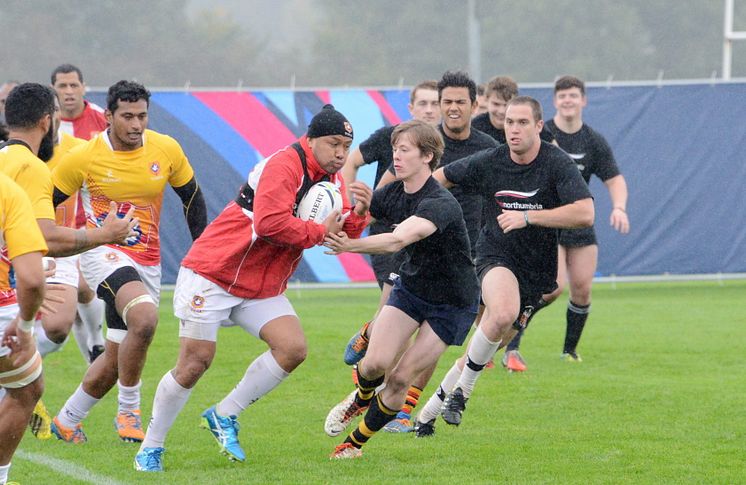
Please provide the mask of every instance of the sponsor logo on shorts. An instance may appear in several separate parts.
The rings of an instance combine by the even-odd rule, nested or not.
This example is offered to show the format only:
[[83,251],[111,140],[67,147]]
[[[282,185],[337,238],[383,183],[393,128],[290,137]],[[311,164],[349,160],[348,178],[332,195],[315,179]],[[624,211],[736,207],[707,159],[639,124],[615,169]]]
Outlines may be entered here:
[[104,256],[105,259],[110,262],[115,262],[119,261],[119,255],[115,252],[106,252]]
[[202,311],[203,308],[205,303],[205,299],[203,296],[199,295],[194,295],[190,303],[190,305],[193,311],[198,313]]

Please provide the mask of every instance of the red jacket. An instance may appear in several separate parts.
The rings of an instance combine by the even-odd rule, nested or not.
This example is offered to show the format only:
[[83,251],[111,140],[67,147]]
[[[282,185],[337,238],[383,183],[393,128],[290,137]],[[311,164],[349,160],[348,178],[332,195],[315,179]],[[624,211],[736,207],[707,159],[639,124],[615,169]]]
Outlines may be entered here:
[[[326,232],[323,225],[310,221],[303,221],[293,215],[293,207],[303,180],[303,169],[297,152],[289,145],[258,164],[249,175],[249,184],[254,190],[253,212],[242,208],[235,202],[230,202],[195,242],[182,262],[182,266],[190,269],[238,297],[250,299],[262,299],[282,294],[287,286],[287,282],[299,263],[303,250],[322,243]],[[304,135],[299,141],[306,155],[309,177],[318,182],[327,173],[318,165]],[[352,212],[345,222],[343,230],[351,237],[358,237],[368,223],[369,215],[362,217]],[[344,206],[343,213],[351,210],[341,175],[333,174],[330,181],[338,185],[343,195]]]

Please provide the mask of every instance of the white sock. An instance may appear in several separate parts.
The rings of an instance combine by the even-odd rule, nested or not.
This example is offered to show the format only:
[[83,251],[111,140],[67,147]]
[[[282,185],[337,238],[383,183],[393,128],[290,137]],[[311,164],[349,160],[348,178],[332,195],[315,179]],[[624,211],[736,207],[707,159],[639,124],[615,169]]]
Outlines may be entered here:
[[4,485],[6,482],[8,477],[8,473],[11,465],[9,462],[7,465],[0,466],[0,485]]
[[458,366],[458,360],[449,370],[441,382],[438,389],[421,409],[416,420],[422,423],[426,423],[435,418],[440,414],[445,395],[452,390],[461,375],[462,371]]
[[79,386],[60,411],[57,416],[60,423],[64,426],[69,428],[73,428],[79,424],[88,414],[94,405],[98,403],[99,399],[92,397],[85,392],[80,384]]
[[75,340],[80,352],[87,363],[89,362],[90,358],[89,349],[87,343],[88,339],[88,335],[86,330],[82,322],[77,315],[71,329]]
[[102,328],[103,326],[105,305],[103,301],[95,297],[88,303],[78,303],[77,307],[78,313],[86,330],[88,338],[87,345],[89,349],[96,345],[104,346],[104,340]]
[[[476,382],[484,367],[494,355],[499,346],[500,342],[493,342],[488,340],[481,327],[477,327],[469,345],[467,353],[467,360],[456,385],[462,389],[464,397],[468,398],[474,389]],[[470,361],[477,369],[469,367]]]
[[35,324],[35,329],[37,349],[42,357],[43,357],[62,348],[64,342],[59,344],[52,341],[48,338],[41,323],[38,319]]
[[140,410],[140,388],[143,382],[139,381],[135,386],[124,386],[118,379],[117,383],[119,392],[118,393],[118,412]]
[[268,350],[251,363],[244,376],[234,389],[217,405],[216,410],[219,416],[237,416],[247,407],[279,385],[289,374],[282,369]]
[[174,378],[170,370],[163,377],[158,385],[154,399],[152,414],[145,437],[140,447],[140,451],[147,447],[163,447],[167,433],[171,429],[176,418],[181,411],[188,400],[192,390],[182,387]]

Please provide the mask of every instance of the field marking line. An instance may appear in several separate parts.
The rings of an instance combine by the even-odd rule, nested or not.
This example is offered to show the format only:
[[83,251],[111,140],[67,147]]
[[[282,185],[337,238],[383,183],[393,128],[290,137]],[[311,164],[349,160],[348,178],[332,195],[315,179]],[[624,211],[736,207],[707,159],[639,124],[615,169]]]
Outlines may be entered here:
[[22,450],[16,450],[15,457],[43,465],[59,473],[84,482],[100,485],[124,485],[124,484],[106,476],[96,474],[92,472],[84,467],[76,465],[70,462],[38,453],[27,452]]

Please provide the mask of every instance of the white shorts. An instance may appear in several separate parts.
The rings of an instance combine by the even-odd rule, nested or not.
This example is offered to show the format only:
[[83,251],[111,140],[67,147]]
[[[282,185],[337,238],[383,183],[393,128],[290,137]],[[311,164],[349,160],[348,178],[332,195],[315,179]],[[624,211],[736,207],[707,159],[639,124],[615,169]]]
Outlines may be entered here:
[[74,256],[54,258],[55,266],[55,274],[46,280],[47,283],[68,285],[77,289],[79,284],[79,270],[78,265],[79,255],[74,255]]
[[97,291],[100,284],[109,276],[118,269],[129,266],[135,269],[143,282],[149,294],[158,307],[161,283],[161,265],[146,266],[136,262],[121,250],[106,246],[100,246],[80,254],[80,271],[90,288]]
[[4,357],[10,353],[10,349],[7,347],[2,345],[2,337],[4,334],[6,329],[18,314],[19,312],[19,307],[17,303],[13,303],[5,306],[0,306],[0,357]]
[[180,267],[174,293],[174,313],[181,321],[179,336],[199,340],[216,341],[218,329],[222,326],[239,326],[252,335],[258,338],[262,327],[267,323],[279,317],[296,314],[290,302],[284,294],[264,299],[246,299],[232,295],[214,283],[186,268]]

